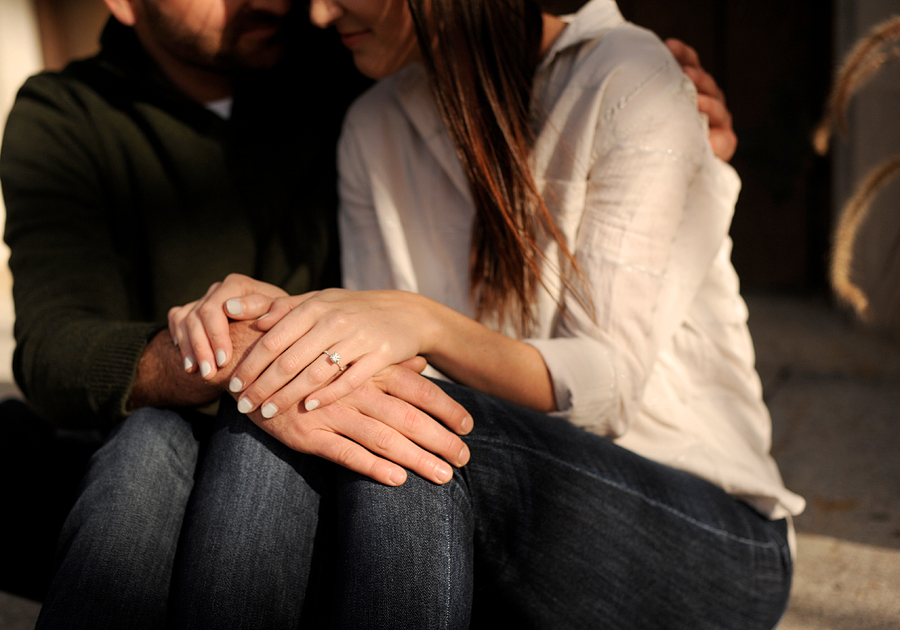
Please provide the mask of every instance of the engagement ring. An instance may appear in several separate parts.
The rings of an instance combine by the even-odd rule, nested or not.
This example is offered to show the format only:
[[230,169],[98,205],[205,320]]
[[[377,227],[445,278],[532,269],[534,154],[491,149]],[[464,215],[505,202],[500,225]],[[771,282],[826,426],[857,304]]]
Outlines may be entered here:
[[336,352],[333,353],[328,351],[323,351],[323,354],[327,355],[333,364],[337,365],[340,371],[342,372],[346,369],[340,363],[340,359],[341,359],[340,355]]

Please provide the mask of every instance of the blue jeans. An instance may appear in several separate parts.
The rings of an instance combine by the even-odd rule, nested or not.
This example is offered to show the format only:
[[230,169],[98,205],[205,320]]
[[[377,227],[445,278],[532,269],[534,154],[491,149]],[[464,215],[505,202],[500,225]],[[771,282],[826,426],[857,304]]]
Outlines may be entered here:
[[102,447],[91,458],[75,504],[64,524],[57,551],[57,567],[37,623],[37,628],[132,628],[136,630],[164,627],[169,589],[179,535],[197,464],[200,440],[194,433],[195,427],[173,411],[142,410],[116,427]]
[[449,383],[442,387],[473,414],[476,429],[466,439],[473,456],[445,487],[420,481],[391,489],[345,473],[336,493],[340,513],[358,503],[361,509],[339,529],[342,567],[366,567],[366,571],[347,571],[336,588],[349,627],[384,628],[467,628],[470,592],[473,599],[472,627],[705,630],[709,629],[768,630],[776,626],[788,602],[792,571],[785,521],[772,522],[708,482],[641,457],[567,423]]
[[318,481],[319,460],[298,454],[277,442],[236,411],[232,400],[224,398],[215,424],[199,415],[143,408],[118,425],[90,462],[76,504],[66,520],[58,547],[56,570],[36,628],[146,629],[175,628],[294,628],[301,624],[318,518],[320,492],[307,479]]
[[787,605],[792,570],[784,522],[769,521],[709,483],[645,459],[563,422],[455,385],[443,386],[474,415],[476,428],[467,439],[473,458],[447,485],[437,486],[412,475],[404,486],[392,489],[284,448],[227,405],[197,470],[198,442],[188,424],[170,412],[147,412],[129,419],[92,462],[81,497],[64,531],[61,563],[38,627],[163,627],[167,616],[174,626],[285,628],[299,625],[362,628],[450,628],[479,627],[568,628],[771,629]]

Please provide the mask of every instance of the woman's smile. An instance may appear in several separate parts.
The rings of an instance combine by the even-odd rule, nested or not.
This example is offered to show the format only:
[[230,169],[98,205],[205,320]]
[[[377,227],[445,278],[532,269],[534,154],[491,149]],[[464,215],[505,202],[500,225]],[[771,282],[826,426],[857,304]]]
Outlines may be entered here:
[[370,35],[371,31],[367,29],[360,30],[352,30],[344,32],[339,32],[339,34],[342,44],[349,49],[352,50],[356,48],[363,43],[364,40]]
[[370,78],[379,79],[389,76],[420,57],[414,26],[406,0],[310,0],[310,19],[313,24],[321,28],[333,27],[337,30],[342,44],[352,52],[354,63],[360,72]]

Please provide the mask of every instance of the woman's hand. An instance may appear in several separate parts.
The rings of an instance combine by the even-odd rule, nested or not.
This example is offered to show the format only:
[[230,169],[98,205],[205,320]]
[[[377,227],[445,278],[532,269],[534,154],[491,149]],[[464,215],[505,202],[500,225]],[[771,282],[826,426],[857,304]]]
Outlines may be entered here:
[[207,380],[214,378],[218,368],[228,364],[232,357],[232,346],[229,329],[229,315],[234,319],[250,319],[266,312],[275,299],[287,296],[286,292],[278,287],[238,274],[231,274],[224,281],[211,285],[204,297],[181,307],[174,307],[168,312],[169,329],[173,342],[180,348],[185,371],[189,373],[199,371],[203,378]]
[[[306,411],[328,405],[354,391],[385,367],[402,362],[425,352],[430,331],[425,299],[414,294],[398,291],[353,291],[330,289],[325,291],[273,300],[270,311],[256,323],[266,334],[235,370],[229,388],[232,393],[240,393],[238,409],[245,414],[259,408],[263,417],[270,418],[303,400]],[[250,304],[239,298],[240,310],[255,315],[261,300],[256,296],[250,296]]]

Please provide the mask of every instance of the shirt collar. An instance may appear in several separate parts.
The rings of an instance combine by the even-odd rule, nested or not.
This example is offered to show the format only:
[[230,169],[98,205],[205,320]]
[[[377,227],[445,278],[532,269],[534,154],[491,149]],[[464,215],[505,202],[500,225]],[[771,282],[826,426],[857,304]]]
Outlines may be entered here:
[[538,66],[539,71],[551,63],[555,57],[568,48],[599,36],[604,32],[625,22],[624,18],[614,0],[591,0],[575,13],[560,17],[563,21],[567,22],[567,26],[557,38]]

